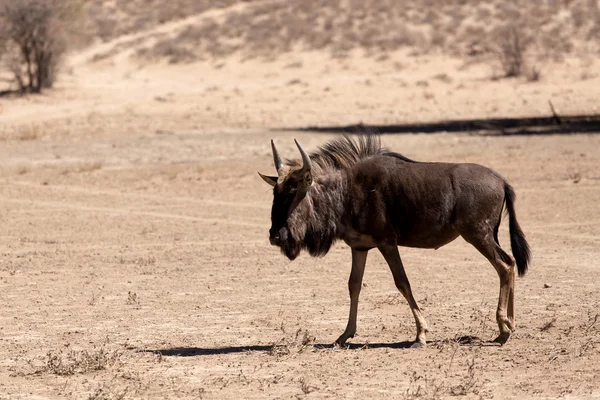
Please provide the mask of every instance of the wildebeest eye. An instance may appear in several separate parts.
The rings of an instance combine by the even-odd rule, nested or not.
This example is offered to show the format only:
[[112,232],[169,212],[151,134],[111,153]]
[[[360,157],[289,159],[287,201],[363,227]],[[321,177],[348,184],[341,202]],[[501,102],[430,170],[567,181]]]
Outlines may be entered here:
[[297,190],[295,183],[289,183],[285,185],[282,190],[282,193],[288,195],[295,194]]

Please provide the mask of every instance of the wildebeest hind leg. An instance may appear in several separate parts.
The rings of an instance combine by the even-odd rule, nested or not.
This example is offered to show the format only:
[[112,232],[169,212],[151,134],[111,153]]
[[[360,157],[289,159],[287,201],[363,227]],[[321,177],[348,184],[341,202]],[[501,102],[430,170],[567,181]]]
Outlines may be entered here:
[[464,239],[473,245],[483,255],[487,258],[497,271],[500,281],[500,289],[496,317],[500,332],[499,336],[494,341],[503,344],[507,342],[514,328],[514,261],[495,241],[491,239],[491,235],[463,235]]
[[368,251],[359,251],[352,248],[352,268],[348,283],[348,287],[350,296],[350,311],[347,326],[342,335],[336,340],[336,344],[343,346],[348,338],[353,338],[356,332],[357,314],[358,302]]
[[394,244],[379,246],[378,248],[386,260],[391,270],[396,286],[408,302],[414,317],[417,329],[416,344],[421,345],[426,345],[426,340],[427,324],[413,296],[409,281],[404,268],[396,245]]

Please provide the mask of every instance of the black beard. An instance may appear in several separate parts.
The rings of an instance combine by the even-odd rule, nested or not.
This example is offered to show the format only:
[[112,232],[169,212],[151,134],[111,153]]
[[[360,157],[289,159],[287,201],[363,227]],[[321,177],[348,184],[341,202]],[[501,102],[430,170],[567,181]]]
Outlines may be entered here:
[[306,235],[304,242],[297,242],[290,234],[284,235],[285,239],[278,246],[283,254],[292,261],[296,259],[302,250],[307,250],[312,257],[322,257],[328,252],[335,240],[332,236],[325,234],[318,235],[312,231]]
[[300,253],[301,249],[301,245],[295,242],[293,238],[289,235],[286,241],[285,241],[279,245],[281,252],[289,259],[293,261],[297,258]]

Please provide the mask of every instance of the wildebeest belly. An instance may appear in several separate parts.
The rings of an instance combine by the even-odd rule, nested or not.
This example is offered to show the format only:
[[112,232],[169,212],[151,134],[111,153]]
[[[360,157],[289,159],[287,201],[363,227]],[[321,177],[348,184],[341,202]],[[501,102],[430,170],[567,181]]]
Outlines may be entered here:
[[445,199],[441,196],[434,200],[423,200],[411,203],[406,201],[402,204],[387,205],[386,220],[389,231],[393,231],[397,241],[398,245],[407,247],[430,248],[439,248],[457,238],[459,234],[453,226],[453,205],[451,199]]
[[362,249],[368,249],[377,247],[378,243],[384,243],[393,236],[396,239],[398,246],[424,248],[439,248],[449,243],[458,237],[458,232],[449,224],[442,225],[430,223],[429,224],[425,221],[420,221],[420,223],[413,226],[401,225],[394,227],[394,234],[390,231],[386,232],[380,229],[376,230],[372,230],[367,227],[359,228],[343,227],[341,236],[345,243],[353,248]]
[[410,235],[402,236],[397,237],[398,246],[424,248],[432,248],[437,249],[451,242],[459,236],[459,234],[453,227],[449,226],[444,229],[434,232],[430,231],[416,232]]

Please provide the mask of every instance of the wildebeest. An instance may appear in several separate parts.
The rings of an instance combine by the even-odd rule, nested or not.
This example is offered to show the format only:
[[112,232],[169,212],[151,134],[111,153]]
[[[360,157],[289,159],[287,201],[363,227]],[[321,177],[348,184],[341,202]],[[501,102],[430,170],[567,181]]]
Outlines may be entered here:
[[[515,194],[508,182],[496,172],[478,164],[456,163],[419,162],[381,147],[379,137],[372,135],[363,135],[356,139],[345,136],[327,143],[309,156],[296,140],[301,157],[301,162],[290,160],[283,163],[272,140],[271,144],[277,176],[259,175],[273,187],[274,197],[271,214],[270,243],[278,247],[291,260],[295,259],[304,248],[312,256],[324,256],[336,240],[342,240],[352,248],[352,268],[348,284],[350,296],[350,311],[347,327],[335,343],[342,345],[355,334],[358,300],[368,251],[376,247],[383,255],[391,270],[396,286],[408,302],[415,318],[417,331],[415,346],[426,344],[427,324],[415,300],[398,251],[398,246],[437,249],[461,236],[491,262],[500,277],[500,291],[496,317],[500,332],[495,341],[501,344],[506,343],[515,327],[514,304],[514,262],[520,277],[527,271],[530,255],[529,246],[517,221],[514,208]],[[514,259],[499,246],[498,231],[504,207],[508,215],[511,246]]]

